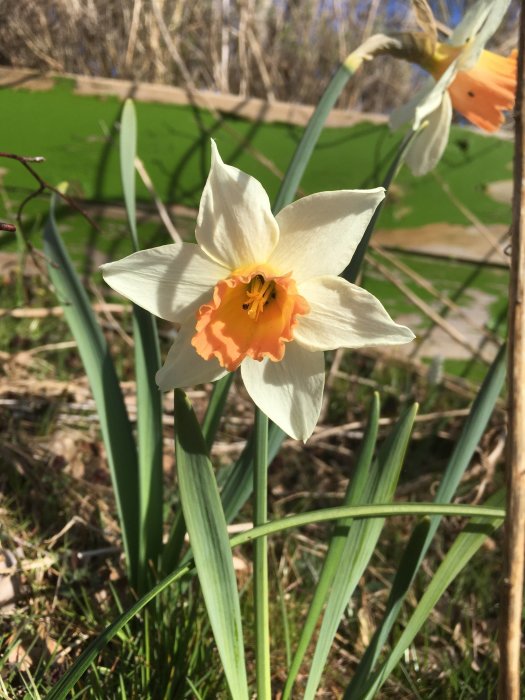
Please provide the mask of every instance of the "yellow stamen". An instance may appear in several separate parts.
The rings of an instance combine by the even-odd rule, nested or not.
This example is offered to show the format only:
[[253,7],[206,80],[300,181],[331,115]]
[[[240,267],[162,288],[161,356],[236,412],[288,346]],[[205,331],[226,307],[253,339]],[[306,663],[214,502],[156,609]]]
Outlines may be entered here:
[[247,311],[249,317],[253,320],[257,320],[260,314],[269,300],[275,293],[275,282],[272,280],[265,280],[262,275],[256,275],[247,286],[246,293],[247,300],[243,305],[243,309]]

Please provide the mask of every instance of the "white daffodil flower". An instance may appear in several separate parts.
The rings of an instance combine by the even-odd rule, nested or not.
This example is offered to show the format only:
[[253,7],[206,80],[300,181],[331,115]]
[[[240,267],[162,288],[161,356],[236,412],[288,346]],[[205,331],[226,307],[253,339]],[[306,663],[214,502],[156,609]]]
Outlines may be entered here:
[[350,260],[378,204],[385,197],[383,188],[326,192],[304,197],[273,216],[266,192],[257,180],[232,166],[224,164],[212,140],[212,165],[201,199],[196,228],[196,243],[172,244],[138,252],[119,261],[101,266],[104,278],[112,288],[159,317],[181,326],[156,380],[162,391],[213,381],[240,367],[245,387],[257,406],[290,436],[305,441],[313,431],[321,409],[325,369],[323,352],[340,347],[351,348],[408,343],[415,337],[409,329],[394,322],[377,299],[368,292],[338,277]]
[[440,160],[448,141],[453,108],[475,125],[488,132],[496,131],[504,121],[503,112],[513,108],[517,75],[517,52],[513,51],[510,56],[504,57],[484,49],[485,44],[498,28],[511,0],[481,0],[469,9],[446,43],[430,42],[433,52],[420,57],[419,64],[433,76],[425,86],[406,104],[393,112],[390,121],[391,128],[396,129],[405,123],[411,122],[414,130],[419,130],[405,157],[405,161],[415,175],[422,175],[430,171]]

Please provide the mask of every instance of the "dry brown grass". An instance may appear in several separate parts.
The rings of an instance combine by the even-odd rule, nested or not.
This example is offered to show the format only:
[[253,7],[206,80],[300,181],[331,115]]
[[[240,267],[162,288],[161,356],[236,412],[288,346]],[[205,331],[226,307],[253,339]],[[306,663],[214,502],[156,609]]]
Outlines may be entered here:
[[[2,29],[0,63],[14,66],[178,85],[300,103],[315,104],[339,62],[374,32],[392,32],[416,28],[409,1],[364,3],[357,0],[283,0],[279,2],[270,0],[98,0],[4,0],[0,4],[0,25]],[[380,57],[359,73],[340,97],[339,106],[374,112],[387,111],[413,89],[412,68],[407,64]],[[507,52],[515,42],[514,15],[511,11],[496,41]],[[447,8],[469,3],[434,2],[440,21],[449,22],[451,13]]]

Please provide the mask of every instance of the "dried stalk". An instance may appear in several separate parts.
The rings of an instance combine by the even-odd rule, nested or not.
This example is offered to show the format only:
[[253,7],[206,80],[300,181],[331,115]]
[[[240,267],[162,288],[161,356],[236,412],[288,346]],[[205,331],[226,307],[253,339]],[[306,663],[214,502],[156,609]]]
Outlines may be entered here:
[[515,147],[512,246],[509,299],[508,416],[509,427],[507,449],[507,512],[505,525],[504,560],[504,577],[502,589],[500,621],[500,661],[499,700],[520,700],[520,662],[525,550],[525,312],[524,272],[525,268],[525,125],[523,113],[525,106],[524,66],[525,54],[525,15],[522,7],[520,23],[517,94],[515,112]]

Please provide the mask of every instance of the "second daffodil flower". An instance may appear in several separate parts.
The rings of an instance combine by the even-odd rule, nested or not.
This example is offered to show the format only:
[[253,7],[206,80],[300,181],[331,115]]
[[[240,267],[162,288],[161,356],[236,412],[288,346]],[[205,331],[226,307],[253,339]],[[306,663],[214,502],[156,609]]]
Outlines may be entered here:
[[266,192],[256,179],[229,165],[224,164],[212,140],[212,164],[199,207],[195,243],[172,244],[142,251],[102,267],[103,277],[111,287],[154,314],[181,326],[156,380],[160,388],[165,391],[211,381],[239,368],[247,391],[257,406],[290,436],[304,441],[311,435],[320,412],[324,383],[324,351],[341,347],[350,348],[408,343],[415,337],[409,329],[394,322],[377,299],[368,292],[338,277],[350,260],[376,208],[384,196],[384,189],[326,192],[304,197],[273,216]]
[[422,175],[430,171],[440,159],[448,142],[453,108],[473,124],[488,132],[495,132],[504,122],[503,112],[513,108],[517,76],[517,52],[513,51],[507,58],[484,49],[486,43],[499,26],[511,0],[479,0],[466,13],[446,43],[438,42],[435,27],[429,27],[426,34],[400,35],[400,46],[393,53],[398,56],[418,63],[433,76],[425,87],[406,104],[393,112],[390,121],[391,128],[397,128],[407,122],[412,122],[413,130],[420,130],[404,158],[415,175]]

